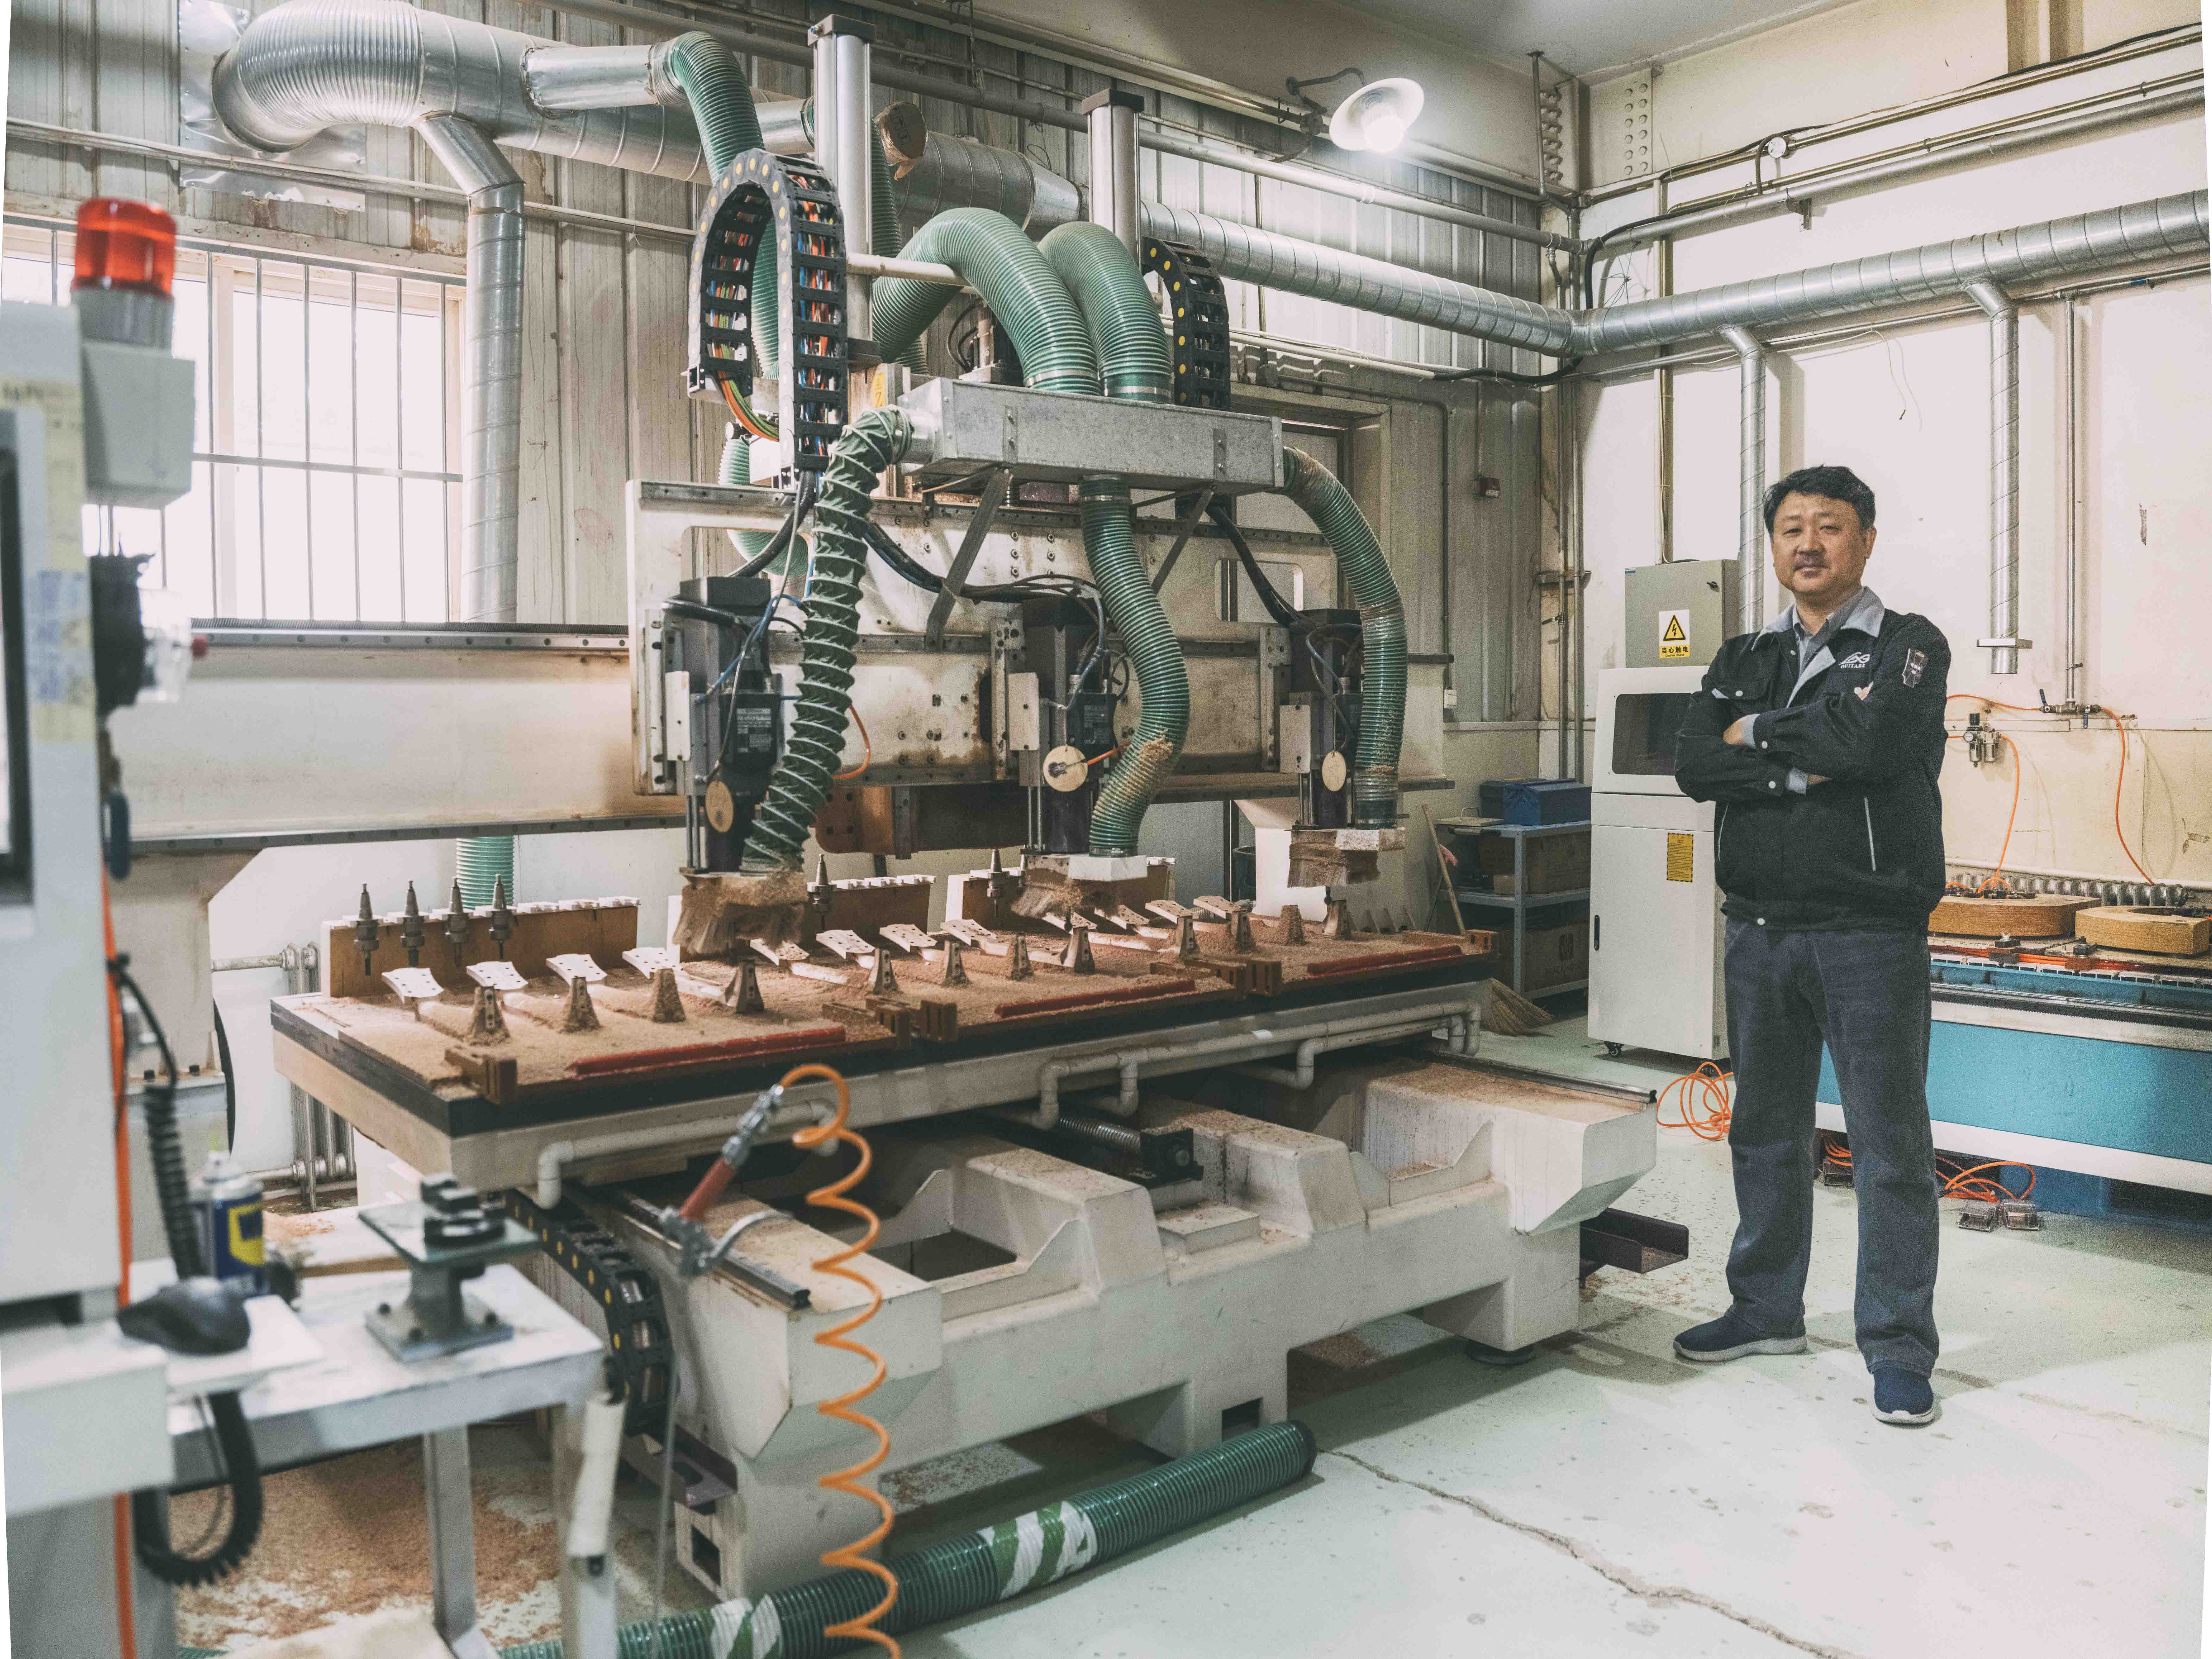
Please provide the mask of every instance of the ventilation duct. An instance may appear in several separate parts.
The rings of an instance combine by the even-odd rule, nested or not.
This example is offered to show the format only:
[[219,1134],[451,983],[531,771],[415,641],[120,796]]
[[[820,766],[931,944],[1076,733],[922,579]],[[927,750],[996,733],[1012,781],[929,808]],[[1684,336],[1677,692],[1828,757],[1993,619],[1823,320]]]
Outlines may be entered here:
[[501,145],[665,177],[704,183],[708,173],[689,112],[649,102],[596,108],[542,108],[530,98],[527,59],[550,52],[566,79],[579,76],[585,54],[598,50],[626,64],[641,51],[636,47],[564,48],[517,33],[384,0],[289,0],[256,18],[215,67],[216,111],[234,136],[264,150],[287,151],[329,126],[353,122],[410,127],[427,116],[458,115]]

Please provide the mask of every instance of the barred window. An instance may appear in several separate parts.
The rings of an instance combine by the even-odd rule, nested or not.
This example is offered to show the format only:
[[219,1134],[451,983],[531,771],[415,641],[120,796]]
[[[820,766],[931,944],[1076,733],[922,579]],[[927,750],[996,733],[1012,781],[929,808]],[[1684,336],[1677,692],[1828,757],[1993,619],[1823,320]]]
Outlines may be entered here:
[[[199,619],[434,622],[448,621],[459,537],[461,278],[179,239],[174,286],[174,351],[198,364],[191,491],[166,508],[88,511],[87,549],[153,555],[143,580],[184,593]],[[67,304],[75,252],[70,228],[10,217],[0,236],[0,299]]]

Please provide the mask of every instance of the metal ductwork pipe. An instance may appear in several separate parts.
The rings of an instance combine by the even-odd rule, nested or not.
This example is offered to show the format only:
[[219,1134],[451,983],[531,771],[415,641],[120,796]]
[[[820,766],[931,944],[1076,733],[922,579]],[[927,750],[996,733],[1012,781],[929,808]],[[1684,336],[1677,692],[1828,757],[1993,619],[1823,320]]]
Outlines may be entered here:
[[670,76],[665,62],[673,40],[647,45],[584,47],[542,45],[527,52],[523,61],[525,83],[531,102],[540,111],[574,111],[655,105],[689,112],[688,99]]
[[519,539],[524,225],[522,183],[506,157],[483,132],[457,115],[428,115],[416,121],[415,128],[459,184],[469,191],[463,328],[465,425],[463,477],[463,558],[457,620],[471,622],[515,621]]
[[1145,201],[1139,206],[1143,234],[1195,246],[1208,256],[1220,276],[1555,356],[1568,352],[1576,322],[1571,313],[1358,254],[1346,252],[1200,213]]
[[2021,460],[2019,367],[2020,327],[2018,309],[2002,288],[1991,282],[1979,281],[1968,284],[1965,291],[1989,318],[1990,428],[1990,638],[1980,642],[1990,651],[1990,672],[2002,676],[2017,673],[2020,647],[2031,642],[2020,638]]
[[1721,335],[1737,353],[1740,366],[1739,511],[1740,632],[1753,632],[1762,621],[1766,538],[1765,521],[1766,398],[1765,361],[1762,344],[1744,329],[1732,325],[1723,329]]
[[[411,127],[427,116],[458,115],[500,145],[671,178],[705,183],[708,171],[689,112],[641,102],[617,107],[546,108],[532,102],[526,60],[542,52],[561,52],[546,82],[581,76],[584,48],[562,49],[530,36],[385,0],[289,0],[256,18],[214,68],[214,102],[224,125],[240,140],[264,150],[289,151],[331,125],[355,123]],[[610,47],[603,50],[630,73],[639,48]]]
[[1975,282],[2008,283],[2050,278],[2204,248],[2212,228],[2207,194],[2199,191],[1762,279],[1605,308],[1574,319],[1566,354],[1577,357],[1717,334],[1726,326],[1755,327],[1958,294]]
[[910,222],[926,222],[945,209],[963,206],[984,207],[1005,216],[1034,236],[1083,217],[1081,198],[1074,185],[1021,155],[952,135],[931,132],[921,160],[898,179],[901,212]]

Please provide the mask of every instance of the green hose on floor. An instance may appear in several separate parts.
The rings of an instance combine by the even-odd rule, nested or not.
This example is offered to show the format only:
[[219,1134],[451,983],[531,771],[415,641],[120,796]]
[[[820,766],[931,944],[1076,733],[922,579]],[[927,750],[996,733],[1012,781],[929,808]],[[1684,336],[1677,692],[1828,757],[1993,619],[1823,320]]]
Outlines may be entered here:
[[[1243,1434],[1213,1447],[1007,1521],[886,1560],[900,1583],[897,1600],[881,1624],[886,1634],[899,1635],[981,1609],[1116,1559],[1297,1480],[1310,1472],[1317,1449],[1313,1436],[1303,1424],[1287,1420]],[[757,1601],[738,1601],[661,1620],[662,1659],[821,1659],[864,1645],[827,1638],[826,1627],[864,1613],[881,1596],[881,1582],[866,1572],[849,1569],[771,1593]],[[653,1626],[639,1622],[618,1632],[620,1659],[646,1659],[652,1650]],[[501,1659],[565,1659],[562,1643],[556,1641],[503,1649]]]

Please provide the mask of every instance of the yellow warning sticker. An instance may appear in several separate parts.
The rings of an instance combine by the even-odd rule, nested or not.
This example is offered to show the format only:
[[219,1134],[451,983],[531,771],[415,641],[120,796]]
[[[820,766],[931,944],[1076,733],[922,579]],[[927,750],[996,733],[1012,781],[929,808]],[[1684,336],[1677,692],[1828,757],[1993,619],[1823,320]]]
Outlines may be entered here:
[[1689,611],[1686,610],[1669,610],[1660,613],[1659,656],[1662,659],[1686,659],[1690,654],[1688,624]]
[[1668,832],[1667,840],[1666,878],[1671,882],[1690,883],[1695,879],[1694,861],[1694,836],[1689,833]]

